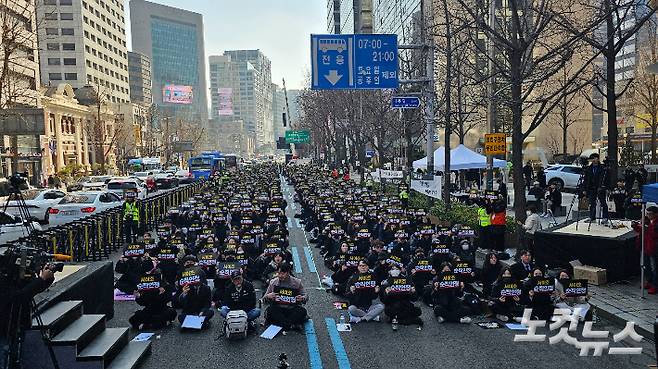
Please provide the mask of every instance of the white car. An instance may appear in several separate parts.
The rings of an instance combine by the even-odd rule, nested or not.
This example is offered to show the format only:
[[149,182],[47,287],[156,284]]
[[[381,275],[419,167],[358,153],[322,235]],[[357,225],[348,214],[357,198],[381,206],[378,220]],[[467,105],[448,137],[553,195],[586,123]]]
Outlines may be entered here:
[[112,177],[110,176],[92,176],[82,183],[82,191],[98,191],[105,190],[108,182]]
[[555,184],[558,188],[562,189],[566,188],[571,189],[575,189],[578,187],[581,176],[583,172],[583,168],[575,165],[563,165],[553,165],[548,167],[545,171],[547,184]]
[[185,184],[192,183],[194,182],[194,178],[192,174],[189,170],[179,170],[175,173],[175,177],[179,180],[179,184]]
[[[13,216],[5,212],[0,211],[0,245],[10,242],[29,235],[28,230],[23,221],[20,217]],[[32,227],[36,230],[42,230],[41,226],[36,222],[31,222]]]
[[[54,189],[47,189],[45,190],[30,190],[22,191],[23,198],[29,212],[30,217],[42,222],[48,223],[49,217],[49,211],[52,206],[57,204],[60,200],[66,196],[66,193],[62,191]],[[23,217],[19,205],[19,201],[12,196],[11,199],[7,204],[6,212],[11,215]]]
[[147,194],[147,189],[145,183],[136,177],[116,177],[108,182],[107,186],[107,190],[123,198],[124,194],[124,190],[132,190],[137,192],[137,199],[141,200],[146,198]]
[[50,225],[61,225],[95,214],[99,213],[111,208],[116,207],[121,205],[123,201],[119,196],[109,191],[89,191],[87,192],[79,192],[67,195],[57,204],[50,209]]
[[131,175],[140,179],[140,180],[145,182],[146,181],[148,177],[153,177],[154,175],[155,174],[151,171],[144,171],[140,172],[136,172]]

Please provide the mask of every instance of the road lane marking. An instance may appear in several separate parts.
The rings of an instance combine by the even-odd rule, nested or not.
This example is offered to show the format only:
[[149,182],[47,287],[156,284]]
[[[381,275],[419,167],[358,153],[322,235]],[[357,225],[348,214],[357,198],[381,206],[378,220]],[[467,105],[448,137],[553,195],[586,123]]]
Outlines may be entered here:
[[338,369],[351,369],[350,363],[341,338],[336,326],[336,321],[332,318],[325,318],[326,325],[329,333],[330,338],[336,357],[338,364]]
[[310,247],[304,247],[304,251],[310,273],[317,273],[317,270],[314,261],[312,253]]
[[317,338],[313,325],[313,320],[309,319],[304,325],[310,364],[310,369],[323,369]]
[[294,266],[295,273],[299,275],[300,273],[301,275],[302,271],[301,261],[297,247],[292,247],[292,254]]

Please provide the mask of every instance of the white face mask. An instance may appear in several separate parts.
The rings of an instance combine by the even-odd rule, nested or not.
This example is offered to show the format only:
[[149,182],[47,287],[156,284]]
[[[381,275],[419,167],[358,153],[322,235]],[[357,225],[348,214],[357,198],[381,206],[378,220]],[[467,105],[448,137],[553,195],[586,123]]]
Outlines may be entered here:
[[531,211],[527,210],[526,213],[527,216],[529,216],[533,213]]
[[469,244],[467,243],[463,243],[461,246],[462,250],[467,251],[465,250],[469,250]]
[[401,271],[397,269],[393,269],[390,271],[390,275],[393,277],[397,277],[399,276]]

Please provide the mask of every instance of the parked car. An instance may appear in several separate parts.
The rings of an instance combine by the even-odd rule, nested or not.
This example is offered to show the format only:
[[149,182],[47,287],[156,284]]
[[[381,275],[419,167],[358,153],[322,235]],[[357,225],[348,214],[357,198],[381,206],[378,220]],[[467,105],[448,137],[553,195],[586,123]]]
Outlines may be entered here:
[[[27,207],[30,217],[44,223],[48,223],[49,219],[49,211],[51,207],[57,204],[60,200],[66,196],[66,193],[60,190],[54,189],[47,189],[45,190],[30,190],[22,191],[23,198]],[[6,212],[11,215],[24,218],[24,214],[21,214],[20,204],[18,199],[15,195],[11,195],[6,205]]]
[[[19,217],[0,211],[0,245],[4,244],[29,235],[29,230],[24,221]],[[30,223],[35,230],[42,230],[42,228],[38,222],[32,221]]]
[[163,172],[164,173],[160,173],[155,176],[155,180],[158,188],[167,188],[169,189],[177,187],[179,185],[179,181],[177,177],[172,174]]
[[122,205],[123,200],[117,195],[109,191],[86,191],[67,195],[57,204],[50,209],[50,225],[61,225],[95,214],[99,213],[111,208]]
[[545,170],[546,176],[547,184],[554,184],[561,189],[577,189],[583,171],[582,167],[574,165],[554,165],[549,167]]
[[123,198],[125,191],[137,191],[137,199],[141,200],[146,198],[147,194],[147,188],[145,184],[141,180],[136,177],[114,177],[108,182],[107,186],[107,190],[113,193],[122,198]]
[[195,179],[194,178],[192,174],[189,170],[180,170],[175,173],[175,177],[178,178],[180,184],[186,184],[193,183]]
[[133,176],[138,178],[146,184],[147,189],[149,192],[153,192],[157,191],[157,185],[154,172],[152,171],[147,171],[149,172],[143,171],[145,172],[134,172]]
[[82,182],[82,191],[98,191],[105,190],[107,183],[113,178],[110,176],[91,176],[86,181]]

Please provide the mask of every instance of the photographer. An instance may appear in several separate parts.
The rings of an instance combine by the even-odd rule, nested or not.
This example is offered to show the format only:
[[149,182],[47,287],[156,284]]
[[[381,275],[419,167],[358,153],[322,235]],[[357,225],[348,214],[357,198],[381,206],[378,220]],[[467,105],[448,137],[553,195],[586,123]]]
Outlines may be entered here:
[[584,169],[584,181],[582,190],[588,198],[589,204],[589,218],[586,222],[592,222],[596,220],[597,200],[599,200],[601,205],[602,210],[603,224],[607,223],[609,217],[606,199],[606,194],[608,187],[608,176],[607,167],[601,164],[599,154],[594,153],[589,156],[590,163],[591,164]]
[[[11,340],[10,333],[17,329],[22,330],[31,326],[31,300],[38,294],[46,290],[54,282],[54,271],[52,265],[46,265],[40,272],[38,278],[35,274],[31,278],[19,282],[18,285],[4,276],[0,276],[0,316],[3,317],[0,321],[0,368],[5,368],[9,360]],[[12,325],[12,321],[18,323],[18,327]]]

